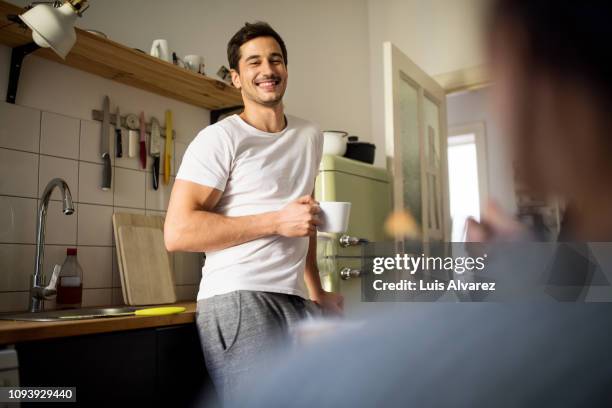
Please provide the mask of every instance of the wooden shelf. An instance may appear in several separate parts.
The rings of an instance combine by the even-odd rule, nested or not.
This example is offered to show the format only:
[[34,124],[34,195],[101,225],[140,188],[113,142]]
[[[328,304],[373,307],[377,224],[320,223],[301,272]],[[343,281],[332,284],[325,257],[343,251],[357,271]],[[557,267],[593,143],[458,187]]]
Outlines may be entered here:
[[[49,49],[40,49],[33,54],[48,59],[109,79],[210,110],[217,110],[242,105],[240,91],[220,81],[195,73],[128,47],[77,28],[77,42],[64,61]],[[31,30],[23,28],[7,19],[7,15],[23,13],[23,9],[0,0],[0,43],[12,48],[32,41]]]

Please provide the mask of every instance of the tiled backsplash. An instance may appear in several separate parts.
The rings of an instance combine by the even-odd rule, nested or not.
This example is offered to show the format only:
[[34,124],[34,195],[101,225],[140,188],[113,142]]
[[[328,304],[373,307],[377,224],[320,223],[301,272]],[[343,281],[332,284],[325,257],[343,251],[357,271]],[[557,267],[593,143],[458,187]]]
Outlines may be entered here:
[[[100,155],[101,122],[75,118],[22,106],[0,103],[0,311],[26,310],[29,300],[29,284],[34,265],[36,220],[38,200],[48,181],[56,177],[62,177],[69,185],[75,205],[75,214],[67,216],[62,214],[59,191],[53,193],[47,215],[46,240],[44,266],[48,277],[53,264],[63,262],[67,247],[78,247],[78,261],[83,269],[83,304],[87,306],[117,304],[123,303],[114,242],[111,217],[114,212],[131,212],[149,215],[164,215],[166,210],[177,167],[187,146],[180,142],[174,142],[174,161],[169,186],[161,183],[157,191],[153,189],[149,163],[147,171],[140,169],[138,157],[113,158],[113,189],[107,192],[101,190],[102,165]],[[199,255],[191,253],[174,253],[172,259],[177,295],[180,300],[195,299],[200,278]],[[123,130],[124,153],[127,149],[127,130]]]

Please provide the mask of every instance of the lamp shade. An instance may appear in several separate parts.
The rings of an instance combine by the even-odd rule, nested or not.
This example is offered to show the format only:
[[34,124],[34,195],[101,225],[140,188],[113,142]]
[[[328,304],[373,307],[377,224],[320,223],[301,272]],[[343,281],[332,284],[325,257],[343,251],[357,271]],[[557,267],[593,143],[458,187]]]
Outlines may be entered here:
[[45,4],[39,4],[18,17],[32,30],[32,36],[35,43],[41,47],[46,48],[52,48],[63,60],[76,42],[76,34],[74,26],[77,16],[76,11],[70,3],[67,2],[58,8],[55,8]]

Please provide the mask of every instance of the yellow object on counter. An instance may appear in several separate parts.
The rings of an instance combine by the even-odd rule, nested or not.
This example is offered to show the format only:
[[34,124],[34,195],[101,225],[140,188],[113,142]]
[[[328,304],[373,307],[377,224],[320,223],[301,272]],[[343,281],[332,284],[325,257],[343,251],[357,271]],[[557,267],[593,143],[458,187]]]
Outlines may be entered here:
[[169,183],[171,171],[172,149],[173,133],[173,119],[171,110],[166,110],[165,117],[165,126],[166,124],[165,133],[166,137],[164,153],[164,174],[163,181],[165,185],[168,185]]
[[138,316],[156,316],[176,314],[184,312],[187,309],[184,307],[173,307],[170,306],[166,307],[160,307],[141,309],[135,311],[134,314]]

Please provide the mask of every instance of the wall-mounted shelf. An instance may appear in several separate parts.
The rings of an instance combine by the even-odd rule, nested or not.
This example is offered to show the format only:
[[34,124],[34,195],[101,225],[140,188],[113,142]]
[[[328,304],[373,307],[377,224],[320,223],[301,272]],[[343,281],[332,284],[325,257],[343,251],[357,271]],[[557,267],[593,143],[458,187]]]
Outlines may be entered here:
[[[77,42],[64,61],[49,49],[40,49],[34,52],[35,55],[65,64],[71,67],[122,83],[210,110],[225,109],[242,105],[240,91],[220,81],[192,72],[123,45],[77,28]],[[0,0],[0,43],[12,48],[32,42],[30,30],[8,20],[7,16],[23,13],[22,8]]]

